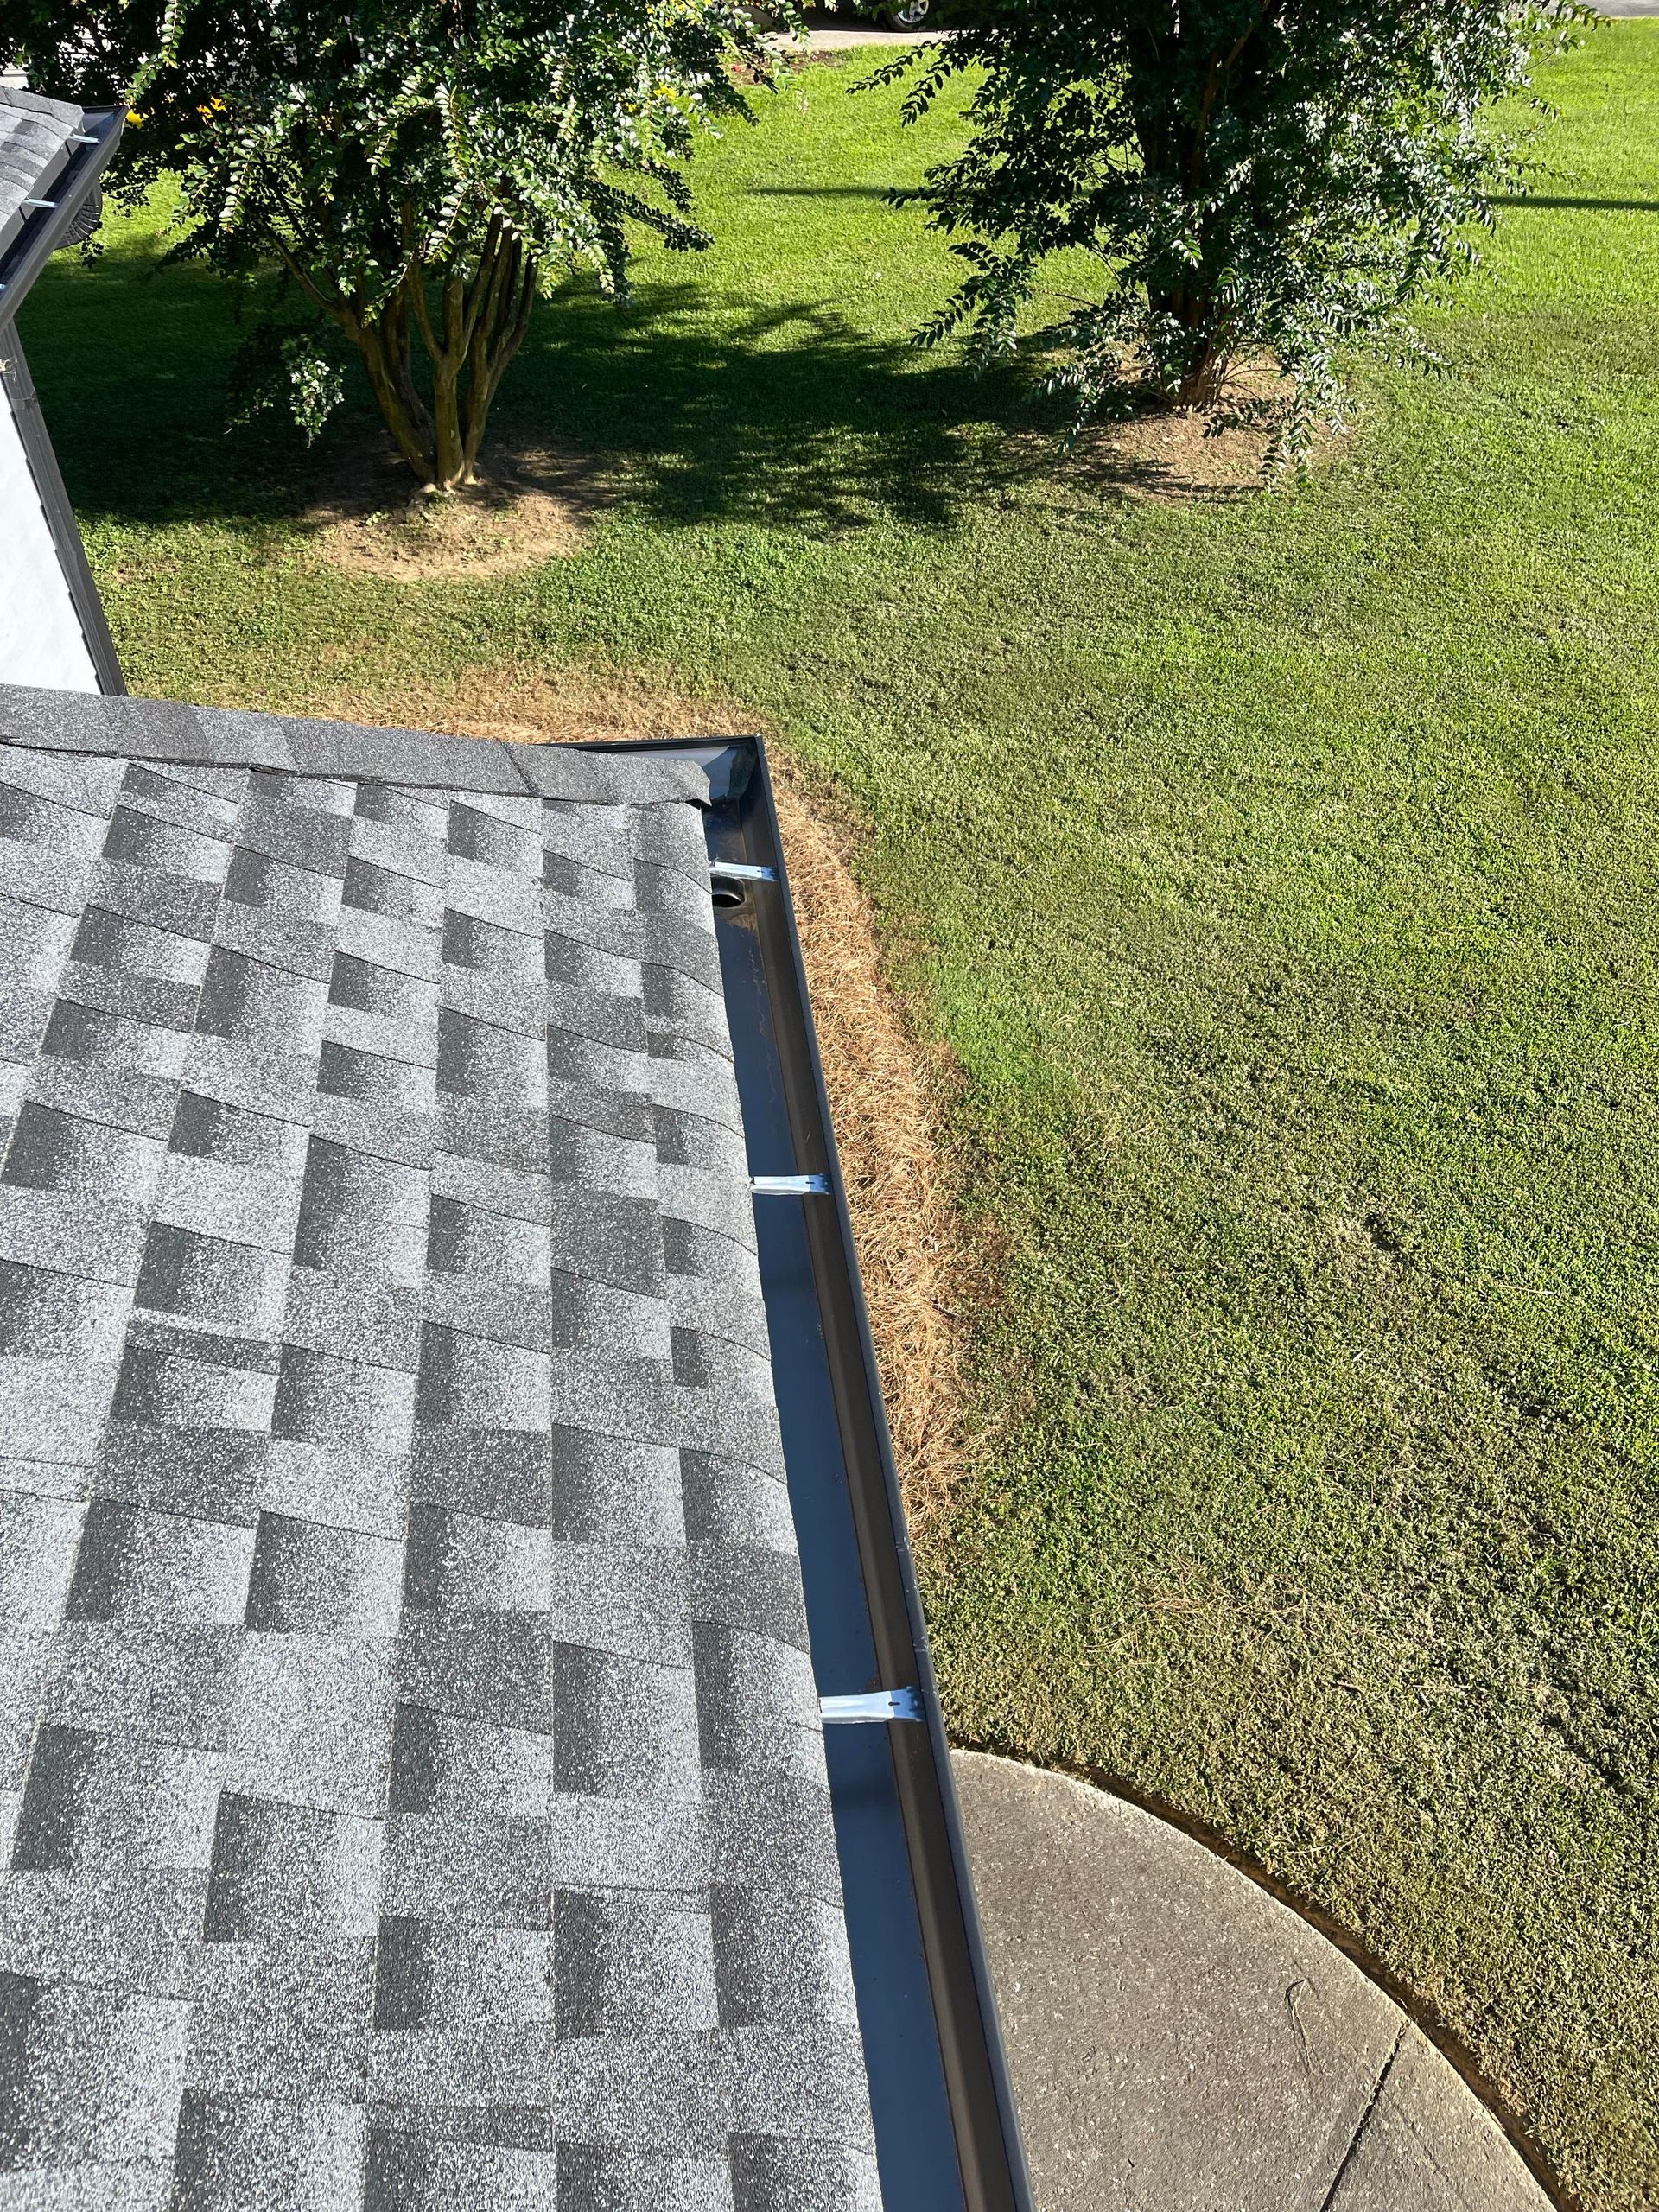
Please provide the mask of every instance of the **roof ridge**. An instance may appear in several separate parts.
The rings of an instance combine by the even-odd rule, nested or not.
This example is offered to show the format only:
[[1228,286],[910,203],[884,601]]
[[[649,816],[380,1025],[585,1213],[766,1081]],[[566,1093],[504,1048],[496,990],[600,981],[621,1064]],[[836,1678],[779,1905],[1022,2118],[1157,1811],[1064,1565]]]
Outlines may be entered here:
[[580,805],[636,806],[681,803],[708,806],[735,795],[746,782],[752,755],[747,741],[666,741],[659,750],[551,741],[528,743],[241,709],[200,709],[175,702],[0,683],[0,743],[48,752],[140,758],[147,763],[249,767],[314,778],[550,800]]

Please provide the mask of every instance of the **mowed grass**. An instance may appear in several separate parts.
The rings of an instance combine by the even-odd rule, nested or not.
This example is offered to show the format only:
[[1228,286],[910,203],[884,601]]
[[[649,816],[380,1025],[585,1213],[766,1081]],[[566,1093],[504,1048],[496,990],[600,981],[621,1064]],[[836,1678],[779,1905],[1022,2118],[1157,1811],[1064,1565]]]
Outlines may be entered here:
[[222,433],[232,323],[224,292],[189,268],[156,275],[156,224],[129,224],[97,268],[54,268],[28,308],[24,334],[135,690],[273,704],[532,666],[613,667],[755,709],[868,826],[862,867],[890,928],[895,968],[964,1071],[951,1124],[968,1211],[993,1243],[1002,1298],[982,1325],[975,1471],[922,1550],[950,1721],[966,1740],[1120,1777],[1207,1821],[1357,1936],[1463,2039],[1592,2212],[1631,2212],[1659,2191],[1659,23],[1610,27],[1556,74],[1541,198],[1502,211],[1487,273],[1433,328],[1453,367],[1442,381],[1367,372],[1360,428],[1307,485],[1231,504],[1141,503],[1028,460],[1044,408],[1012,375],[980,384],[905,340],[949,282],[942,250],[880,197],[953,142],[954,114],[900,137],[894,97],[848,98],[855,67],[806,72],[701,160],[712,253],[648,259],[626,316],[579,287],[546,311],[505,401],[519,426],[603,453],[627,486],[581,556],[518,580],[413,588],[334,575],[307,555],[295,520],[324,463],[277,427]]

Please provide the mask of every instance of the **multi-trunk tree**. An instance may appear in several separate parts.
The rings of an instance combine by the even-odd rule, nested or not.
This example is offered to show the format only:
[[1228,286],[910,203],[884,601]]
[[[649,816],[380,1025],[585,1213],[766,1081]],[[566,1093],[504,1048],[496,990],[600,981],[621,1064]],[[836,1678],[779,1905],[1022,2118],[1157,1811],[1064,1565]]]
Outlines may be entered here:
[[1010,352],[1040,312],[1045,289],[1065,304],[1042,334],[1060,357],[1052,381],[1075,394],[1082,417],[1135,389],[1183,407],[1214,410],[1241,360],[1264,356],[1288,379],[1284,442],[1293,450],[1320,414],[1341,410],[1337,357],[1354,342],[1418,350],[1408,312],[1473,258],[1472,235],[1495,180],[1513,172],[1514,142],[1492,110],[1525,88],[1535,52],[1560,45],[1588,14],[1573,0],[988,0],[974,29],[929,53],[906,107],[913,118],[954,78],[968,79],[966,149],[931,170],[918,195],[969,271],[926,336],[966,327],[982,357]]
[[704,245],[683,170],[699,125],[746,111],[734,63],[765,64],[745,0],[6,0],[4,43],[41,89],[84,102],[130,102],[124,171],[128,189],[143,191],[169,175],[180,181],[181,250],[245,280],[280,266],[309,312],[274,334],[276,358],[302,425],[314,432],[340,393],[342,344],[355,351],[397,449],[424,487],[446,492],[474,480],[492,403],[544,283],[584,264],[613,295],[626,293],[632,238],[644,231],[681,250]]

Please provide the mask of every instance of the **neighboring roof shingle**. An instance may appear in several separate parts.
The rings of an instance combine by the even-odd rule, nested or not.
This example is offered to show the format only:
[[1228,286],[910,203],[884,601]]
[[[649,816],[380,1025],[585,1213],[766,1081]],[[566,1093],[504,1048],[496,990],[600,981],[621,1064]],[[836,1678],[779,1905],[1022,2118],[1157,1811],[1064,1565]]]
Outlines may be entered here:
[[[149,2212],[862,2212],[880,2201],[699,815],[674,759],[537,751],[552,784],[599,798],[367,779],[0,744],[0,1086],[10,1141],[0,1171],[0,1723],[12,1834],[0,1860],[0,2161],[20,2202]],[[196,730],[277,733],[298,758],[315,725],[202,715]],[[44,726],[73,710],[5,692],[0,729]],[[487,782],[526,747],[474,747],[463,759]],[[83,704],[139,731],[124,700]]]
[[3,259],[33,212],[27,204],[30,200],[49,196],[49,186],[67,166],[70,139],[83,128],[84,114],[79,107],[13,86],[0,86],[0,261]]

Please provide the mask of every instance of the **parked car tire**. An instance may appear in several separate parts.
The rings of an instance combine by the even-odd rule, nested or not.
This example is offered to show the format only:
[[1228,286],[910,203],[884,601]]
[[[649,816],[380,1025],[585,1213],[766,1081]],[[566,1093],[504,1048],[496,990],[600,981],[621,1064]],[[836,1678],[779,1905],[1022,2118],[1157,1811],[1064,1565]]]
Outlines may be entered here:
[[889,29],[902,31],[919,29],[925,23],[931,11],[932,0],[899,0],[899,4],[881,10],[880,19]]

